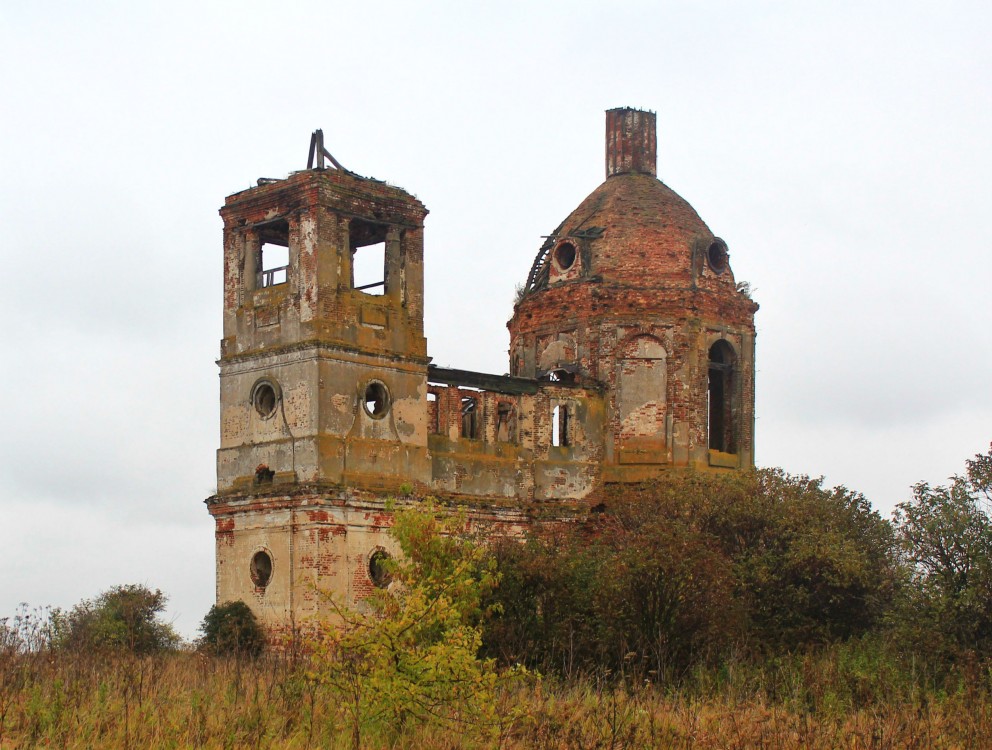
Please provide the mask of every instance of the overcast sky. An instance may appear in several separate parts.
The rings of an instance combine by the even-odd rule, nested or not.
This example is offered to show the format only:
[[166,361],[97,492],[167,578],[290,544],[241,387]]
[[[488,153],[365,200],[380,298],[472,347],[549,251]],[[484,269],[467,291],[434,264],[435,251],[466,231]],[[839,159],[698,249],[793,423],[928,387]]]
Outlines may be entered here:
[[985,2],[515,2],[31,2],[0,1],[0,313],[5,324],[0,539],[12,570],[0,578],[0,618],[22,602],[67,606],[117,583],[141,582],[170,594],[169,616],[190,636],[214,599],[213,527],[202,500],[212,493],[219,428],[217,356],[221,334],[222,242],[218,210],[226,195],[305,167],[311,130],[323,128],[327,147],[348,169],[402,186],[426,203],[426,324],[429,352],[439,365],[504,373],[514,286],[524,280],[544,236],[603,180],[604,109],[629,106],[658,111],[659,177],[689,201],[716,234],[727,240],[736,279],[751,282],[757,302],[757,461],[862,491],[886,516],[917,480],[942,481],[992,441],[992,242],[985,233],[992,199],[992,4]]

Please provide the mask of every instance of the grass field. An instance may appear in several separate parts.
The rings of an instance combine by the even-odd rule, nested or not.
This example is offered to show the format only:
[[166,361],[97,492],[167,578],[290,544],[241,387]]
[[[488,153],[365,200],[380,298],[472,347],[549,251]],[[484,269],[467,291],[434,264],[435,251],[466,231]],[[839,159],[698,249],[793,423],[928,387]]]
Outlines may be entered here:
[[365,721],[359,739],[353,734],[353,708],[308,677],[307,661],[272,658],[245,662],[183,651],[147,657],[43,652],[5,655],[0,663],[0,747],[117,748],[350,748],[357,743],[364,748],[749,748],[992,748],[992,710],[986,673],[961,674],[945,688],[923,691],[893,679],[890,694],[881,701],[878,675],[863,675],[874,684],[859,697],[857,684],[840,685],[836,671],[825,660],[799,660],[779,675],[770,691],[768,674],[729,675],[707,686],[668,691],[646,683],[634,687],[588,678],[564,682],[528,678],[500,689],[498,718],[491,726],[463,725],[456,706],[427,722]]

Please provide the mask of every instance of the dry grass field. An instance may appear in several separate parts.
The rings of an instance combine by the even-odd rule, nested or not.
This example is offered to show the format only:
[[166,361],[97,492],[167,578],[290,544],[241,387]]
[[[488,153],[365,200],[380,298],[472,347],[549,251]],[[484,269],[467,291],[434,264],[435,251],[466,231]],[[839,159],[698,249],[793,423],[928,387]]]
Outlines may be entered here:
[[[956,689],[917,693],[900,687],[887,701],[867,700],[861,706],[850,691],[834,691],[829,670],[811,664],[804,678],[798,670],[793,683],[772,701],[759,684],[726,684],[705,690],[667,691],[647,684],[634,688],[582,678],[566,683],[530,677],[502,687],[497,694],[498,705],[491,725],[464,724],[457,704],[437,713],[431,720],[401,724],[386,720],[366,722],[358,745],[364,748],[547,748],[722,748],[874,748],[992,748],[992,702],[979,673],[958,680]],[[312,678],[306,661],[269,658],[256,661],[225,659],[187,652],[142,657],[44,652],[7,655],[0,664],[0,748],[350,748],[357,742],[351,730],[353,707]]]

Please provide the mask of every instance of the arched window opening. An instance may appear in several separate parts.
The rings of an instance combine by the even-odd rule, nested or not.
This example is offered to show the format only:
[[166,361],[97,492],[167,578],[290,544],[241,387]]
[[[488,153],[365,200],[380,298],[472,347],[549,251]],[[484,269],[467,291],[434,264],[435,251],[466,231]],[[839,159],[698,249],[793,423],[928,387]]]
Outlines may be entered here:
[[498,442],[516,442],[516,422],[514,405],[508,402],[502,401],[498,403],[497,410],[496,438]]
[[552,446],[559,447],[566,447],[570,445],[570,416],[568,406],[563,404],[555,405],[552,412]]
[[707,399],[709,442],[709,449],[733,454],[737,452],[736,437],[736,395],[735,356],[732,347],[725,341],[720,340],[713,344],[709,351],[709,377]]
[[474,397],[463,397],[461,403],[461,417],[462,421],[461,430],[462,437],[468,439],[478,439],[478,429],[479,425],[478,410],[478,400]]

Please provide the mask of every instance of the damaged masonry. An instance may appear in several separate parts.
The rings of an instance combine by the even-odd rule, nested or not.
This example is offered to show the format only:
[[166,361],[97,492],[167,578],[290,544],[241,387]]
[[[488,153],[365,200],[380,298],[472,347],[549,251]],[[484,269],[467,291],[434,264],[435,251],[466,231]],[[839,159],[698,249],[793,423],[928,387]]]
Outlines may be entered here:
[[722,472],[753,466],[755,302],[734,281],[727,244],[712,233],[689,204],[656,178],[655,113],[623,108],[606,112],[606,179],[541,244],[510,319],[509,375],[502,376],[431,366],[424,335],[424,204],[402,189],[349,172],[326,151],[320,130],[313,135],[307,169],[230,196],[221,210],[224,225],[224,311],[220,361],[221,443],[217,455],[217,494],[206,501],[216,524],[217,601],[244,600],[270,630],[304,626],[322,613],[322,591],[353,605],[384,581],[382,559],[395,551],[383,498],[414,490],[465,503],[478,523],[491,524],[495,533],[519,534],[534,517],[571,516],[596,503],[597,490],[607,483],[642,482],[679,467]]

